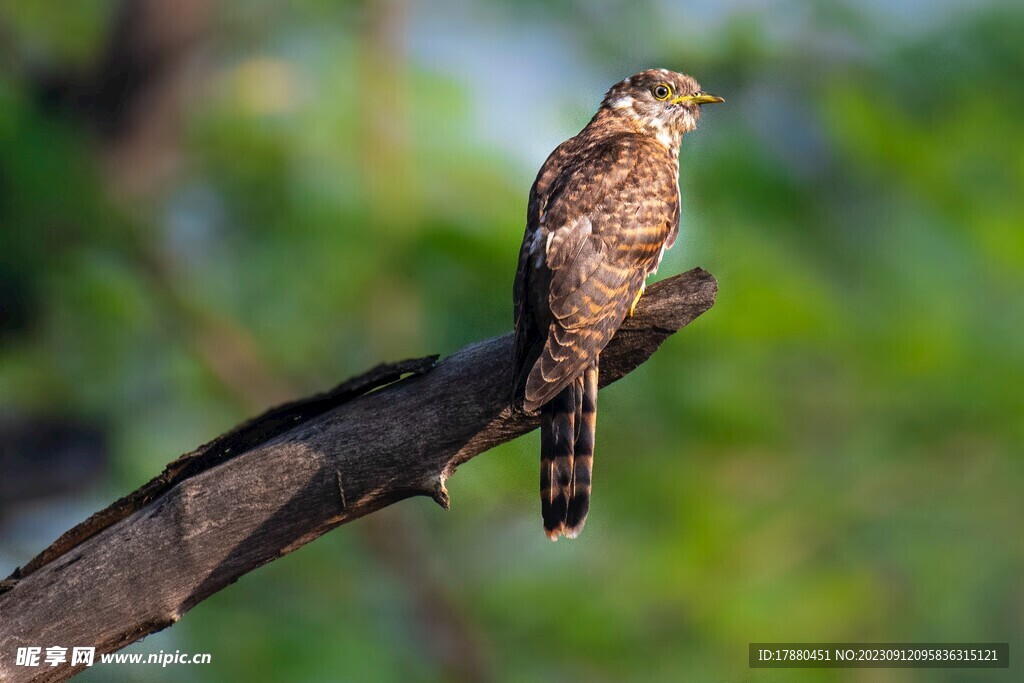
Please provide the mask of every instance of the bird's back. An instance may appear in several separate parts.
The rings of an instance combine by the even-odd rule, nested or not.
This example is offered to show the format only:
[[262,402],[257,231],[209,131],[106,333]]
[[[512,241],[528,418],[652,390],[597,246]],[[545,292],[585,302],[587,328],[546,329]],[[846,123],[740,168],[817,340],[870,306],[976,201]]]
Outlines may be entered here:
[[[670,150],[649,137],[594,119],[582,132],[558,146],[541,167],[530,193],[526,230],[522,243],[514,290],[516,326],[516,390],[521,399],[528,376],[543,352],[552,325],[559,326],[559,298],[570,301],[560,308],[586,307],[592,314],[590,322],[598,329],[575,362],[565,363],[563,375],[546,385],[551,396],[567,385],[587,358],[598,354],[617,328],[631,301],[619,301],[634,295],[660,259],[663,246],[674,237],[679,217],[677,163]],[[621,295],[614,302],[602,295],[601,286],[621,289]],[[587,327],[578,314],[570,324],[576,328]]]

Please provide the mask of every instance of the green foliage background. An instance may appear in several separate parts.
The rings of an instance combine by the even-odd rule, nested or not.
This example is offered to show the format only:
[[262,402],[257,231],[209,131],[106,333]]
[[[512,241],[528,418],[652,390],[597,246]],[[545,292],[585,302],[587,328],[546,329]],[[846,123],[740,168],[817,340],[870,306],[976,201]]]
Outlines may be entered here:
[[[378,362],[441,352],[510,330],[512,282],[529,185],[546,152],[585,124],[608,84],[651,65],[687,71],[728,102],[708,111],[682,151],[683,232],[659,276],[703,265],[720,280],[719,303],[630,377],[602,393],[593,513],[581,539],[551,545],[541,531],[537,495],[536,433],[470,462],[450,481],[451,512],[416,499],[342,529],[244,578],[130,651],[211,652],[212,666],[92,669],[81,680],[260,680],[437,681],[457,678],[430,646],[431,616],[418,610],[410,573],[431,577],[469,631],[486,676],[498,681],[791,681],[915,681],[1016,680],[1020,671],[750,671],[745,648],[750,641],[1007,641],[1018,656],[1024,619],[1024,127],[1024,11],[1019,3],[765,2],[673,4],[666,1],[366,3],[238,1],[217,4],[195,82],[184,102],[179,164],[157,184],[125,199],[98,160],[96,137],[74,117],[39,107],[27,76],[42,68],[89,65],[103,47],[113,2],[0,2],[4,41],[0,95],[0,269],[32,301],[34,324],[0,341],[0,407],[86,416],[110,427],[114,460],[110,479],[79,510],[85,513],[142,484],[170,460],[254,413],[274,390],[238,392],[203,351],[202,329],[220,329],[243,356],[295,395],[323,389]],[[403,571],[374,547],[374,536],[397,528],[413,543],[414,572]],[[76,519],[62,518],[26,544],[4,547],[5,575]]]

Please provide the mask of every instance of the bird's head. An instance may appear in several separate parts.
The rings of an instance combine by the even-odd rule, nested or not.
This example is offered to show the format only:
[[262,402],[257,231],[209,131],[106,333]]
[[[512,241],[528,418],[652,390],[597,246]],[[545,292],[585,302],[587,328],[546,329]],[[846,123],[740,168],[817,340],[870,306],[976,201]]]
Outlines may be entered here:
[[663,69],[650,69],[630,77],[612,86],[604,97],[598,114],[623,120],[637,131],[656,138],[670,148],[677,148],[681,135],[696,128],[702,105],[723,102],[723,98],[704,93],[697,81],[687,75]]

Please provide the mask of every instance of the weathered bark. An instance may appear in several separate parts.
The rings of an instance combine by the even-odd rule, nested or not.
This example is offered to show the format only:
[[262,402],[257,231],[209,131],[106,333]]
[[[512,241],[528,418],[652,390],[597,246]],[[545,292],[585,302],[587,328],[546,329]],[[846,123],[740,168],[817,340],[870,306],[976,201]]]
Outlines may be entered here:
[[[445,480],[469,458],[536,428],[539,418],[516,411],[510,405],[512,337],[507,335],[470,345],[440,362],[433,357],[376,368],[328,393],[274,409],[170,464],[160,476],[75,528],[0,585],[0,681],[62,680],[75,673],[71,667],[17,667],[14,658],[18,646],[95,645],[98,652],[111,652],[176,622],[186,611],[246,573],[304,545],[337,526],[411,496],[426,495],[448,508]],[[718,286],[710,273],[697,269],[650,286],[634,317],[626,321],[602,355],[600,384],[606,386],[639,366],[672,334],[712,306]]]

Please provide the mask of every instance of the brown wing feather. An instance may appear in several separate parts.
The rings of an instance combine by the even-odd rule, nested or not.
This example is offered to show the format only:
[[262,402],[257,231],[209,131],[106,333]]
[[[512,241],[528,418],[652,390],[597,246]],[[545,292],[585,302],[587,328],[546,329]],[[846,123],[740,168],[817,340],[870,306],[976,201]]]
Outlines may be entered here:
[[[529,341],[518,338],[528,326],[535,342],[531,354],[520,353],[517,364],[525,377],[524,408],[532,411],[553,398],[590,366],[621,324],[644,281],[657,264],[666,240],[678,223],[678,195],[674,162],[657,142],[637,135],[620,135],[595,146],[549,183],[548,192],[530,203],[538,212],[538,223],[524,241],[517,284],[517,349],[529,347]],[[527,321],[527,306],[532,306],[532,320]],[[536,258],[541,244],[545,251],[543,258]]]

